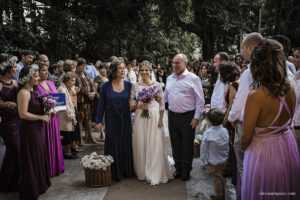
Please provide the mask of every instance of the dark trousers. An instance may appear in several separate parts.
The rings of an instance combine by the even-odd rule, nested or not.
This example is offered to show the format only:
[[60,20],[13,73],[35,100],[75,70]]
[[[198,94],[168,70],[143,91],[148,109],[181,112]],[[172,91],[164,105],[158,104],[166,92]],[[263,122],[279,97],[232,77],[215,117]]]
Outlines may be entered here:
[[195,113],[195,111],[190,111],[185,114],[179,115],[170,111],[169,110],[168,115],[168,125],[170,136],[172,151],[173,156],[175,163],[175,167],[177,172],[185,173],[189,174],[192,169],[193,153],[193,146],[195,135],[195,129],[192,129],[190,125]]

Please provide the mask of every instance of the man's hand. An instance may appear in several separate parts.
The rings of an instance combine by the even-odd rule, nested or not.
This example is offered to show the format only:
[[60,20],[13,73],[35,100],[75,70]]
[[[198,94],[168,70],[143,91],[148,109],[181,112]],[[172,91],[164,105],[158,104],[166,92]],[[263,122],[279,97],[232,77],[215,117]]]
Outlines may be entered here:
[[193,118],[190,125],[193,129],[196,128],[199,122],[199,120],[195,118]]

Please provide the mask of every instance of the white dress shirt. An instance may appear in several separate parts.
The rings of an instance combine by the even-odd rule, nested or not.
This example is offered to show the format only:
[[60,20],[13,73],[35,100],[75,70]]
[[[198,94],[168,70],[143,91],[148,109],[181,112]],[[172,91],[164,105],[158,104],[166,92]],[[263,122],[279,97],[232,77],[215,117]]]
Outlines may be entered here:
[[[234,100],[231,110],[229,114],[228,119],[229,122],[233,122],[237,120],[243,121],[243,119],[244,111],[248,95],[250,92],[250,85],[251,85],[253,81],[252,76],[250,69],[250,64],[248,64],[248,69],[243,72],[240,80],[239,87]],[[293,87],[295,90],[297,98],[299,97],[298,92],[298,86],[293,74],[291,72],[287,66],[287,77],[290,83]]]
[[300,92],[300,80],[297,80],[297,84],[298,86],[297,91],[298,89],[298,95],[296,105],[294,116],[293,125],[296,126],[300,126],[300,94],[299,96]]
[[201,148],[200,153],[200,165],[203,166],[207,165],[209,163],[213,165],[221,164],[222,163],[226,162],[228,158],[229,148],[229,134],[226,128],[225,128],[221,125],[219,126],[212,126],[203,133]]
[[194,118],[199,119],[201,114],[204,109],[204,96],[200,78],[186,69],[181,75],[177,76],[173,73],[167,78],[167,82],[164,94],[164,98],[165,102],[168,102],[169,106],[169,110],[173,112],[182,113],[190,111],[195,110]]
[[226,93],[228,91],[229,85],[227,84],[222,83],[220,79],[220,75],[219,75],[215,86],[213,92],[211,99],[211,108],[216,108],[221,109],[225,114],[227,110],[227,107],[225,99]]

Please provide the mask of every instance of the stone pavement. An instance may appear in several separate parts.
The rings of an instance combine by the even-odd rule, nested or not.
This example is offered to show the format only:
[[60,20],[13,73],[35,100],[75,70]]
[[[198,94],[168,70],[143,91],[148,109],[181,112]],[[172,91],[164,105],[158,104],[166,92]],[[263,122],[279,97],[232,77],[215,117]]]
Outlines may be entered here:
[[[166,200],[170,199],[175,200],[182,200],[186,199],[191,200],[206,200],[209,196],[209,195],[214,193],[213,184],[211,176],[208,174],[209,170],[202,170],[199,163],[199,158],[195,158],[193,162],[193,169],[191,173],[191,177],[189,181],[185,182],[178,180],[172,180],[167,183],[156,186],[151,186],[144,181],[140,181],[134,178],[130,179],[124,179],[119,182],[113,182],[111,186],[105,187],[91,188],[85,186],[85,182],[84,171],[80,163],[81,159],[73,160],[65,160],[65,172],[59,176],[51,179],[52,185],[45,194],[41,195],[39,199],[42,200],[113,200],[141,200],[139,199],[148,200],[157,199]],[[80,158],[95,151],[103,155],[104,143],[99,144],[87,144],[82,153],[79,153]],[[235,200],[235,188],[230,184],[231,178],[226,178],[226,200]],[[171,155],[171,151],[169,135],[167,129],[167,118],[166,114],[164,118],[165,136],[165,142],[168,155]],[[17,200],[19,195],[15,193],[6,194],[0,193],[0,200]],[[99,139],[99,133],[93,132],[94,138]],[[199,129],[197,129],[196,134],[200,134]]]

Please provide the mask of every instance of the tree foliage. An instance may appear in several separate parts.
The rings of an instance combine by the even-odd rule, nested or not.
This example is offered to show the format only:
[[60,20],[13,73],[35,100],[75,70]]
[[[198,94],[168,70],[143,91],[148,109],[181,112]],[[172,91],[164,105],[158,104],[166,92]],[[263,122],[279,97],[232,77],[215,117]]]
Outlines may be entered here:
[[289,36],[294,44],[300,45],[299,0],[230,0],[226,1],[208,0],[126,0],[122,1],[116,0],[42,0],[38,1],[26,0],[1,0],[0,11],[2,15],[0,23],[0,51],[16,54],[20,53],[23,49],[32,49],[38,52],[47,54],[51,60],[70,58],[77,54],[91,61],[98,59],[104,60],[113,55],[123,56],[129,60],[136,58],[140,60],[147,59],[155,63],[160,62],[168,66],[175,53],[184,52],[191,58],[197,44],[202,43],[203,59],[211,59],[216,51],[232,51],[232,44],[238,45],[240,33],[258,31],[258,13],[260,6],[262,10],[262,32],[267,35],[279,33]]

